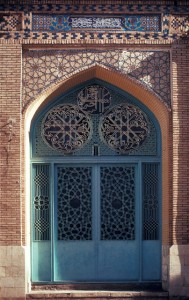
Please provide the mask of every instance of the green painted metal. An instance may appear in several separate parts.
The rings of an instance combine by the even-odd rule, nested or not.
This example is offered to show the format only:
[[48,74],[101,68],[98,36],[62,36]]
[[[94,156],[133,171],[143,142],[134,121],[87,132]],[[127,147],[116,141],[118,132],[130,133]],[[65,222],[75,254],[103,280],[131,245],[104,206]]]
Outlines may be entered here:
[[[51,283],[62,282],[130,282],[161,281],[161,135],[159,126],[153,114],[133,97],[113,86],[98,80],[94,80],[87,83],[88,84],[102,84],[108,88],[115,97],[116,105],[125,101],[139,107],[148,117],[151,128],[152,138],[140,149],[134,152],[120,155],[105,146],[100,137],[76,153],[67,155],[61,155],[55,151],[49,149],[47,145],[39,146],[40,128],[43,117],[52,107],[70,99],[70,103],[74,103],[75,96],[86,84],[77,87],[73,90],[58,98],[34,118],[31,130],[31,153],[32,173],[31,184],[32,188],[31,205],[31,230],[32,234],[31,247],[31,266],[32,272],[31,277],[33,282],[47,282]],[[102,170],[120,167],[133,167],[135,171],[135,231],[130,240],[124,238],[122,234],[113,232],[113,238],[101,238],[101,232],[102,222],[110,222],[111,217],[106,218],[102,221],[102,192],[103,188],[102,179]],[[58,219],[60,207],[58,195],[58,168],[68,169],[73,168],[89,169],[91,173],[91,196],[92,230],[87,239],[78,239],[68,233],[66,239],[58,231],[61,221],[65,226],[63,216]],[[158,222],[155,231],[144,232],[144,224],[150,229],[150,211],[149,206],[151,202],[145,199],[152,196],[156,198],[155,211],[156,219],[151,218],[152,223]],[[120,198],[116,200],[112,198],[108,205],[120,210]],[[37,236],[36,232],[44,231],[48,215],[49,227],[48,231]],[[79,199],[70,199],[72,207],[79,207]],[[98,130],[98,118],[94,114],[93,121]],[[106,188],[110,189],[112,184],[106,177]],[[151,186],[154,192],[153,196],[145,190]],[[44,190],[44,182],[48,177],[48,189]],[[50,200],[47,212],[47,193]],[[37,175],[43,170],[46,176]],[[155,183],[150,181],[156,174]],[[120,172],[122,180],[125,172]],[[148,177],[147,184],[144,179],[146,175]],[[107,191],[108,198],[112,194]],[[115,222],[114,226],[118,226],[119,222]],[[60,193],[64,188],[59,188]],[[40,217],[44,221],[38,221]],[[113,191],[118,194],[112,186]],[[150,172],[152,168],[152,177]]]

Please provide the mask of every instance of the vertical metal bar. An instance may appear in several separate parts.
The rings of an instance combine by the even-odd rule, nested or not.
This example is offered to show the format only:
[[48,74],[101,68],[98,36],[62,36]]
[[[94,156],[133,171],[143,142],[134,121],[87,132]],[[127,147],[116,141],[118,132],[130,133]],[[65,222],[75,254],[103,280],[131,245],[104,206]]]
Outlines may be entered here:
[[55,193],[55,183],[56,179],[55,168],[53,161],[50,165],[49,178],[49,183],[50,189],[49,193],[50,197],[50,211],[51,229],[51,282],[54,281],[54,248],[55,239],[56,235],[54,231],[55,231],[56,226],[54,225],[54,221],[56,217],[55,214],[55,203],[56,199],[55,199],[57,195]]
[[92,168],[92,216],[93,222],[92,220],[93,232],[93,238],[95,250],[95,275],[97,279],[98,277],[98,244],[100,240],[100,225],[99,227],[100,219],[100,210],[99,206],[100,200],[100,177],[99,175],[100,171],[100,167],[97,165],[93,165]]
[[141,160],[137,165],[136,169],[135,169],[137,174],[136,175],[136,186],[138,186],[138,190],[135,197],[135,201],[139,200],[138,201],[138,209],[137,206],[136,205],[136,210],[137,208],[139,212],[139,219],[138,223],[139,231],[139,280],[141,283],[142,279],[142,272],[143,266],[142,259],[143,255],[142,250],[142,244],[143,226],[143,199],[142,194],[143,196],[142,183],[142,165]]

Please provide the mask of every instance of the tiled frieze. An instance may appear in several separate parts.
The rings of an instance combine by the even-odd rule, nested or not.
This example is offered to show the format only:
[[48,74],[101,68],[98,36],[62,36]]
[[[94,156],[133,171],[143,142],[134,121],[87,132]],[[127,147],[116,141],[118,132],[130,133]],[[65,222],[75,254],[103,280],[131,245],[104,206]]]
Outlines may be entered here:
[[90,15],[85,16],[81,15],[68,15],[52,14],[54,15],[46,14],[32,14],[32,30],[35,31],[65,32],[75,30],[79,31],[82,30],[90,30],[99,31],[103,30],[135,31],[141,31],[146,32],[152,31],[156,32],[161,31],[161,14],[153,15],[149,14],[141,15],[123,15],[119,16],[97,15],[98,16]]
[[60,82],[64,79],[67,78],[80,71],[91,67],[97,64],[113,69],[136,79],[160,96],[162,100],[168,106],[170,106],[170,66],[169,53],[164,51],[135,51],[117,50],[112,50],[49,50],[26,50],[23,54],[23,107],[27,104],[41,93],[54,84]]
[[[189,10],[189,6],[153,5],[146,5],[142,4],[138,5],[128,4],[79,4],[70,4],[60,4],[12,5],[4,4],[0,5],[0,10],[1,14],[0,21],[0,43],[7,43],[13,40],[24,44],[33,43],[37,44],[52,41],[59,44],[76,43],[80,43],[84,42],[91,43],[110,43],[114,40],[114,43],[125,43],[132,44],[147,43],[151,44],[164,43],[170,44],[181,37],[186,35],[189,29],[189,23],[188,18]],[[22,15],[16,12],[23,11]],[[5,14],[8,10],[9,15]]]

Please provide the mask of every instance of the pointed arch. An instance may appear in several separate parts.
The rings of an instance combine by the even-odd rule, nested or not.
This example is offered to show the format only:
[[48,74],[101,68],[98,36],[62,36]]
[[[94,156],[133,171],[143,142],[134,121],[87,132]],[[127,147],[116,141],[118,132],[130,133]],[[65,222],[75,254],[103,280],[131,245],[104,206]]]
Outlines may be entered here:
[[[113,85],[122,90],[130,94],[137,99],[153,113],[159,123],[162,137],[162,206],[162,226],[163,230],[162,235],[164,245],[169,243],[170,238],[169,231],[169,199],[170,195],[169,191],[170,183],[170,173],[169,171],[170,167],[169,142],[170,120],[170,111],[157,95],[142,84],[126,75],[104,66],[96,65],[94,66],[80,71],[79,73],[75,74],[68,78],[64,78],[62,81],[48,89],[28,106],[25,111],[24,128],[25,143],[24,148],[26,161],[26,165],[28,165],[29,159],[29,133],[32,120],[36,114],[54,99],[60,95],[75,87],[75,86],[95,78],[106,82]],[[26,196],[27,194],[27,186],[29,186],[28,180],[25,184],[26,190]]]

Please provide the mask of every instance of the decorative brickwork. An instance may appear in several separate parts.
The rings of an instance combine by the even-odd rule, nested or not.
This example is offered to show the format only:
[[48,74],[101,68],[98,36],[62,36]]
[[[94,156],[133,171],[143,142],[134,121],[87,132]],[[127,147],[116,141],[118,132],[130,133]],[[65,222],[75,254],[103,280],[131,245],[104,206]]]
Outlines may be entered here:
[[164,51],[158,51],[154,52],[150,51],[136,51],[114,50],[72,50],[34,51],[25,51],[23,57],[23,105],[25,105],[53,84],[59,82],[75,73],[92,66],[96,64],[106,66],[137,79],[160,96],[164,101],[167,106],[170,106],[170,70],[169,53]]
[[22,28],[22,21],[21,14],[16,14],[8,15],[0,14],[0,31],[20,31]]
[[[91,43],[116,43],[138,44],[143,42],[151,44],[164,43],[171,43],[177,40],[181,37],[186,36],[188,31],[188,20],[187,13],[189,13],[189,6],[157,5],[150,4],[146,5],[122,4],[81,4],[75,5],[71,3],[69,4],[46,4],[36,5],[38,4],[24,6],[22,5],[9,5],[4,4],[0,5],[0,11],[12,11],[7,20],[3,14],[0,20],[0,25],[2,28],[0,35],[0,44],[14,40],[20,43],[27,44],[29,40],[36,44],[50,40],[57,44],[78,43],[86,42]],[[20,20],[16,20],[14,15],[15,11],[24,9],[24,13],[22,22],[23,26],[22,31]]]

